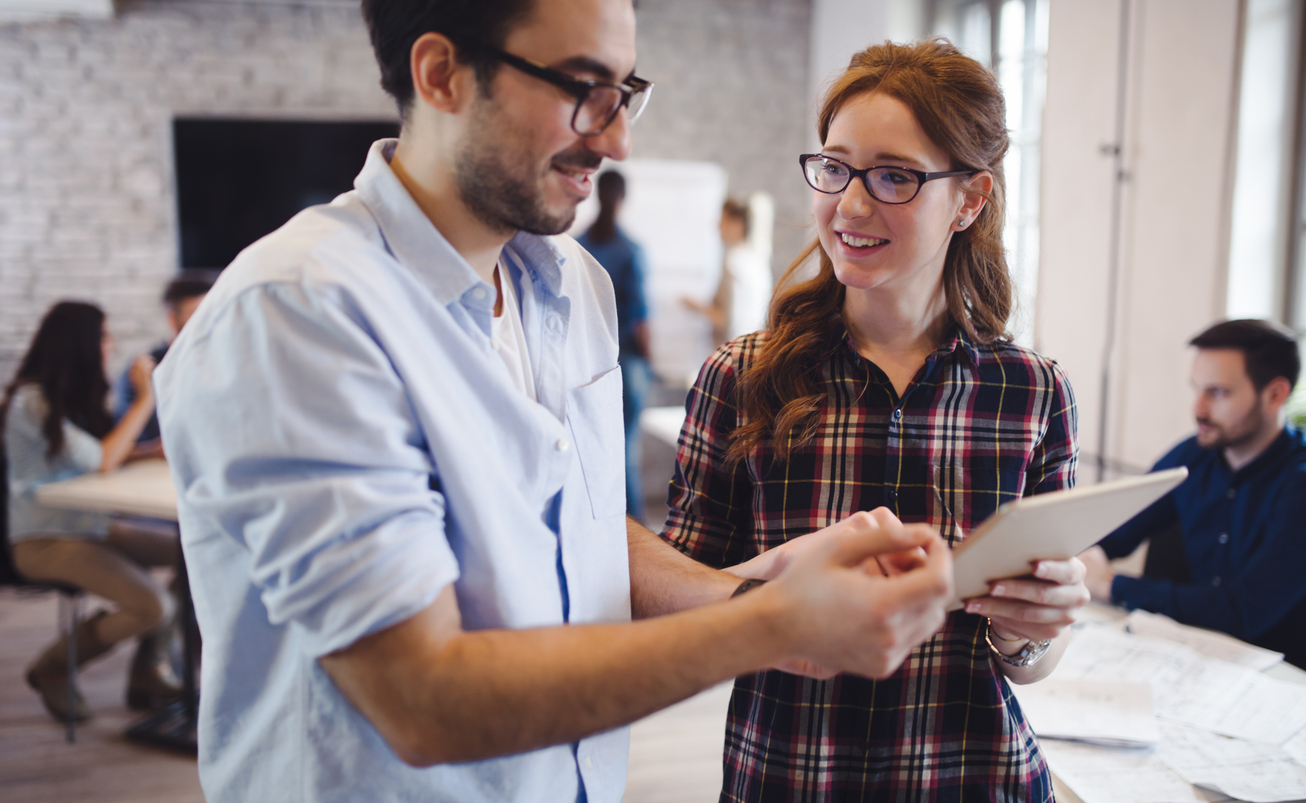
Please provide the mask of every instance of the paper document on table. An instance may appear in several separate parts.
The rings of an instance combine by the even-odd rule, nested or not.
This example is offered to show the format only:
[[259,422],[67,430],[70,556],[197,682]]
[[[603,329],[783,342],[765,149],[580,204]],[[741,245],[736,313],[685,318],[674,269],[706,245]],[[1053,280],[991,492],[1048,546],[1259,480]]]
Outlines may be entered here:
[[1151,683],[1158,716],[1234,737],[1280,746],[1306,725],[1306,686],[1276,680],[1244,667],[1205,657],[1183,645],[1122,632],[1109,627],[1091,626],[1077,630],[1055,673],[1058,679],[1110,680]]
[[1276,803],[1306,798],[1306,767],[1296,761],[1282,748],[1233,739],[1186,726],[1166,722],[1162,727],[1165,742],[1160,754],[1163,761],[1188,782],[1227,794],[1239,800],[1255,803]]
[[1166,765],[1156,750],[1111,748],[1071,742],[1048,741],[1039,743],[1051,769],[1084,803],[1202,803],[1230,800],[1226,795],[1195,788]]
[[1154,711],[1152,688],[1148,683],[1078,679],[1063,679],[1056,677],[1032,684],[1012,687],[1021,708],[1035,733],[1041,738],[1069,739],[1119,747],[1143,747],[1153,745],[1160,741],[1161,733]]
[[1306,765],[1306,728],[1304,728],[1280,747],[1291,757],[1299,763]]
[[1166,616],[1138,609],[1130,613],[1125,621],[1126,630],[1136,635],[1167,640],[1183,644],[1206,656],[1245,666],[1258,671],[1270,668],[1283,660],[1283,654],[1249,644],[1226,634],[1181,624]]

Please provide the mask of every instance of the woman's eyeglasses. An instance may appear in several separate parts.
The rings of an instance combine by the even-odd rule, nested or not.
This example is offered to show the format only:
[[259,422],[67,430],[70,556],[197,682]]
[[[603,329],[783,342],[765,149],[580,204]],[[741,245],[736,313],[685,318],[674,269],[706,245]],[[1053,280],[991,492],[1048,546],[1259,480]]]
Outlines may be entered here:
[[925,182],[942,178],[958,176],[972,176],[981,171],[972,170],[937,172],[925,172],[906,168],[875,166],[859,170],[837,159],[819,154],[802,154],[800,160],[806,181],[816,191],[828,194],[837,194],[843,192],[855,178],[861,178],[868,193],[878,201],[889,204],[905,204],[914,199]]

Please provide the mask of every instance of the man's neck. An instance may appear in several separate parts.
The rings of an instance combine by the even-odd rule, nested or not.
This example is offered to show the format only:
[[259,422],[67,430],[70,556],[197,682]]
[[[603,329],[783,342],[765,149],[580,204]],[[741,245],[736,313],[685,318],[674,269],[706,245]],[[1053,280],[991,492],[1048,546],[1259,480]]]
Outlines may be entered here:
[[503,248],[516,232],[494,230],[474,215],[462,201],[451,170],[445,165],[440,165],[432,155],[433,149],[421,149],[401,137],[389,166],[417,204],[440,233],[469,264],[483,281],[492,284],[495,269]]
[[1232,470],[1237,471],[1248,465],[1266,451],[1277,439],[1284,429],[1283,423],[1281,421],[1277,427],[1271,428],[1243,444],[1223,448],[1223,456]]

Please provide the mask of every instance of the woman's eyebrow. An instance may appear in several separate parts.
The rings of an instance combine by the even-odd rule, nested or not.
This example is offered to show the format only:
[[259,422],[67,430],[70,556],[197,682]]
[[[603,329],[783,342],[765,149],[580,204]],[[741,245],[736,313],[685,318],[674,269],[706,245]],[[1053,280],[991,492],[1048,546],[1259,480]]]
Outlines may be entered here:
[[[885,152],[881,152],[876,154],[873,161],[875,165],[879,165],[885,161],[892,162],[904,163],[920,167],[923,163],[915,159],[897,154]],[[836,144],[824,146],[821,151],[823,153],[833,153],[843,155],[847,155],[851,153],[850,148]]]

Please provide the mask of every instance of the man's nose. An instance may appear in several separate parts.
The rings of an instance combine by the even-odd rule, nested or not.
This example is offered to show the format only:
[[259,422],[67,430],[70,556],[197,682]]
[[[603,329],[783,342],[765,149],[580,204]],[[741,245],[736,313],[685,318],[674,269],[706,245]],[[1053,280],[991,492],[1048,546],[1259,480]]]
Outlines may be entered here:
[[619,161],[625,160],[629,156],[631,149],[631,130],[628,112],[627,108],[623,106],[609,125],[601,133],[585,138],[586,146],[594,152],[604,157]]

